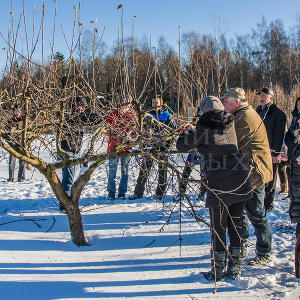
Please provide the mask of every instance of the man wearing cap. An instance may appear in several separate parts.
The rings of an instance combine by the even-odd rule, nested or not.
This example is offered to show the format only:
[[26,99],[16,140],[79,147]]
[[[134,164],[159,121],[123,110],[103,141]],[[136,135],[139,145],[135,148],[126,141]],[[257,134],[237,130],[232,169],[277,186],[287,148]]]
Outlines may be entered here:
[[272,160],[266,130],[262,120],[246,99],[244,90],[240,88],[231,88],[220,98],[224,100],[224,104],[225,110],[234,116],[234,121],[237,138],[238,147],[243,157],[245,163],[249,170],[250,183],[253,190],[253,196],[247,202],[243,218],[242,227],[242,236],[244,241],[243,246],[243,252],[246,252],[245,246],[249,233],[249,219],[255,229],[255,233],[257,238],[256,249],[257,257],[250,263],[256,263],[265,262],[270,260],[271,247],[272,239],[270,227],[266,215],[264,207],[265,184],[272,180]]
[[272,211],[274,208],[273,203],[275,198],[276,188],[277,175],[278,171],[278,162],[276,157],[280,154],[283,144],[285,135],[286,127],[286,116],[284,112],[276,105],[272,102],[273,93],[271,89],[266,87],[261,89],[261,91],[257,93],[259,95],[260,103],[256,110],[257,112],[263,120],[267,131],[267,134],[271,151],[273,166],[273,180],[266,184],[265,191],[265,198],[264,203],[266,211]]
[[[81,149],[85,126],[91,125],[96,123],[97,119],[99,118],[97,114],[87,112],[87,102],[85,98],[81,97],[76,97],[75,99],[71,99],[70,102],[71,108],[70,113],[66,112],[63,126],[62,131],[61,149],[71,158],[76,156],[80,151]],[[70,196],[71,190],[74,180],[75,170],[75,166],[70,166],[62,168],[62,184],[64,189],[66,193]],[[60,208],[62,210],[64,209],[61,205]]]

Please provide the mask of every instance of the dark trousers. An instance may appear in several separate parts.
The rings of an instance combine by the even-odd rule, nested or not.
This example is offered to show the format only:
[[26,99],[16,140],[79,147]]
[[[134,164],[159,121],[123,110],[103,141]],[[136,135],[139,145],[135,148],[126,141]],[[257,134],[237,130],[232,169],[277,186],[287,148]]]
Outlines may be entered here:
[[179,182],[179,190],[180,194],[184,194],[186,191],[188,180],[188,179],[190,176],[195,165],[194,164],[190,162],[186,162],[184,168],[183,172],[182,177]]
[[265,184],[265,191],[264,206],[266,210],[268,210],[273,207],[273,205],[276,193],[276,187],[278,168],[278,163],[273,163],[273,180]]
[[[9,177],[8,181],[14,181],[15,168],[16,162],[16,157],[10,154],[9,157]],[[23,160],[19,159],[19,164],[18,177],[18,181],[21,181],[25,180],[25,163]]]
[[209,209],[211,226],[211,231],[212,251],[226,251],[226,229],[227,229],[231,247],[242,247],[242,217],[245,206],[245,202],[241,202],[225,207],[223,206]]
[[[134,194],[138,196],[139,198],[143,196],[145,188],[145,185],[150,174],[152,166],[153,166],[153,159],[147,156],[143,156],[145,157],[142,157],[142,162],[140,168],[139,177],[138,175],[137,183],[135,187]],[[156,196],[159,197],[163,197],[165,193],[167,182],[167,167],[162,164],[158,163],[158,183],[156,191]],[[168,160],[168,156],[164,154],[160,154],[156,153],[157,154],[154,154],[159,160],[166,161]]]
[[278,163],[278,173],[280,181],[280,184],[287,184],[287,177],[286,166],[282,163]]
[[[179,193],[181,194],[185,194],[188,182],[188,180],[191,174],[193,169],[195,166],[196,165],[192,163],[187,161],[185,163],[184,169],[182,174],[182,178],[180,178],[179,183]],[[205,187],[200,184],[200,188],[199,192],[200,196],[202,194],[204,195],[206,191]],[[201,179],[205,181],[206,181],[205,175],[201,168]]]
[[291,167],[288,165],[286,168],[287,179],[288,183],[288,194],[290,194],[290,184],[291,178],[289,177],[291,177],[290,173],[291,171]]
[[248,239],[250,230],[249,225],[249,219],[255,230],[255,234],[257,239],[256,246],[256,252],[261,255],[269,254],[271,251],[272,238],[270,226],[267,218],[263,202],[264,202],[265,188],[264,184],[252,192],[253,194],[252,198],[248,199],[246,205],[245,211],[243,217],[243,238],[245,242]]

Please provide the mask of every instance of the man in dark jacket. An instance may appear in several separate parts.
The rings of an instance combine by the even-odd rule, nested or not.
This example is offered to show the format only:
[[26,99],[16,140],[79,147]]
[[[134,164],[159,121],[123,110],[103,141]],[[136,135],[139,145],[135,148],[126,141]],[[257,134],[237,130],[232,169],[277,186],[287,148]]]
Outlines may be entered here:
[[[9,118],[7,125],[5,129],[7,134],[10,135],[14,134],[15,132],[19,130],[20,132],[22,125],[22,120],[23,120],[22,116],[21,111],[18,105],[16,104],[13,108],[13,116],[10,120]],[[9,176],[8,181],[13,183],[14,179],[15,170],[16,158],[11,153],[9,156]],[[25,180],[25,162],[19,158],[18,182],[21,182]]]
[[[151,143],[152,151],[151,149],[152,154],[162,161],[166,162],[168,159],[166,152],[168,151],[171,141],[162,141],[162,133],[165,129],[164,126],[166,126],[173,130],[176,126],[175,120],[168,110],[168,109],[163,106],[163,100],[161,96],[157,96],[152,99],[152,106],[153,110],[149,112],[149,116],[145,120],[146,124],[145,129],[149,131],[149,136]],[[144,193],[145,187],[146,182],[150,174],[151,169],[153,164],[153,159],[147,156],[142,157],[142,161],[139,174],[133,195],[128,198],[132,200],[142,198]],[[160,200],[164,198],[166,188],[167,180],[167,169],[165,165],[158,163],[158,183],[156,191],[155,198]]]
[[270,258],[272,239],[270,227],[264,208],[265,184],[272,180],[272,160],[266,130],[262,120],[255,110],[249,104],[246,98],[244,89],[239,88],[230,88],[221,99],[224,99],[224,104],[225,110],[234,116],[234,121],[237,138],[238,147],[243,157],[244,161],[250,172],[249,178],[253,192],[253,197],[247,200],[245,212],[243,218],[243,226],[242,234],[244,241],[244,252],[246,252],[245,246],[249,235],[249,219],[255,229],[255,234],[257,238],[256,247],[256,258],[248,263],[252,264],[256,264],[268,262]]
[[283,144],[285,135],[286,127],[286,116],[284,112],[274,104],[272,100],[273,94],[272,90],[269,88],[264,88],[258,93],[260,100],[260,106],[258,106],[256,110],[259,115],[263,119],[266,129],[272,156],[273,168],[273,180],[266,184],[265,189],[265,198],[264,203],[266,211],[272,211],[274,208],[273,203],[275,198],[276,190],[276,185],[278,169],[278,162],[276,157],[280,154]]
[[[86,112],[87,106],[87,102],[85,98],[77,97],[71,101],[71,112],[68,114],[66,114],[63,126],[63,137],[61,143],[61,147],[64,152],[69,155],[69,158],[74,158],[79,153],[81,149],[84,132],[86,126],[95,124],[97,120],[98,116],[95,114]],[[62,184],[64,189],[66,193],[70,196],[71,190],[74,180],[75,170],[75,166],[69,166],[62,169]]]
[[[242,157],[238,150],[235,130],[232,116],[224,111],[224,107],[219,99],[209,95],[200,101],[199,110],[201,114],[195,128],[184,131],[179,137],[177,141],[177,149],[181,152],[188,152],[192,150],[196,150],[203,156],[205,163],[205,171],[207,179],[207,184],[209,188],[207,192],[206,207],[209,208],[211,227],[212,253],[212,270],[203,274],[208,280],[221,280],[225,275],[229,278],[233,279],[239,277],[241,273],[242,257],[242,234],[241,230],[242,226],[242,217],[246,202],[252,196],[249,178],[249,171],[243,162]],[[226,229],[227,229],[230,241],[229,252],[230,253],[227,273],[225,273],[227,252],[226,243]]]

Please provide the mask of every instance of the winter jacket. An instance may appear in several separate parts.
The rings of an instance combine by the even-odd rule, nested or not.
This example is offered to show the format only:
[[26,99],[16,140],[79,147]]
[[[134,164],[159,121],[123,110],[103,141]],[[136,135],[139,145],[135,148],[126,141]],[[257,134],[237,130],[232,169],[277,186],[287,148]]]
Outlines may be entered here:
[[[284,112],[274,104],[270,102],[265,109],[267,110],[264,116],[263,121],[265,125],[269,142],[270,147],[272,156],[277,156],[281,151],[284,139],[286,128],[286,116]],[[256,110],[260,115],[264,108],[262,106],[258,106]]]
[[297,111],[293,111],[292,115],[293,117],[292,121],[288,130],[285,136],[285,143],[288,149],[288,155],[291,156],[294,148],[297,144],[296,138],[294,134],[294,132],[300,128],[298,121],[300,120],[300,115]]
[[273,172],[272,159],[266,129],[262,120],[255,110],[248,104],[244,104],[234,112],[234,121],[236,134],[237,138],[238,148],[242,155],[245,163],[250,172],[250,179],[251,187],[255,189],[272,180],[273,176]]
[[[238,150],[236,137],[233,120],[233,116],[222,111],[209,111],[200,116],[195,130],[187,130],[180,134],[176,146],[179,152],[187,152],[195,149],[203,156],[205,163],[205,171],[208,185],[222,200],[227,205],[247,201],[251,196],[251,191],[250,182],[248,176],[249,172],[242,159],[242,157]],[[207,192],[206,207],[210,208],[222,206],[222,202],[210,191]]]
[[[121,139],[127,137],[128,141],[129,140],[137,135],[137,115],[134,109],[132,107],[126,111],[115,110],[113,113],[106,118],[106,122],[110,125],[110,133],[108,136],[109,140],[108,141],[108,146],[107,151],[111,150],[117,145],[121,143]],[[122,150],[124,151],[128,151],[131,149],[127,147]]]
[[98,115],[89,112],[79,113],[78,111],[72,110],[70,114],[66,114],[65,119],[63,126],[63,137],[61,142],[61,146],[63,150],[71,152],[75,154],[79,153],[81,149],[84,132],[85,127],[93,125],[97,123]]
[[[18,118],[14,115],[12,118],[8,119],[7,123],[4,128],[6,132],[8,140],[12,141],[13,140],[12,136],[13,134],[13,130],[18,131],[22,130],[23,124],[23,117],[20,117]],[[12,144],[14,144],[13,142]]]
[[[160,110],[154,110],[149,112],[149,114],[150,114],[157,120],[172,128],[175,128],[176,126],[175,120],[174,119],[172,115],[168,110],[168,109],[164,107]],[[159,130],[158,127],[157,130]],[[148,118],[147,116],[146,119]]]
[[291,174],[290,189],[290,195],[291,193],[290,202],[289,213],[291,220],[292,223],[296,223],[300,222],[300,166],[297,161],[296,159],[300,156],[300,146],[297,142],[297,144],[294,148],[292,155],[290,158],[291,169],[290,170]]
[[[169,148],[171,141],[172,140],[168,141],[161,140],[162,136],[162,132],[164,131],[163,127],[158,124],[152,120],[151,119],[150,117],[146,116],[145,121],[145,126],[146,130],[150,133],[150,137],[151,145],[152,146],[157,150],[161,151],[165,151]],[[176,123],[172,115],[168,110],[168,109],[164,107],[160,110],[154,110],[149,112],[150,116],[151,115],[157,120],[161,123],[168,126],[171,130],[176,128]]]

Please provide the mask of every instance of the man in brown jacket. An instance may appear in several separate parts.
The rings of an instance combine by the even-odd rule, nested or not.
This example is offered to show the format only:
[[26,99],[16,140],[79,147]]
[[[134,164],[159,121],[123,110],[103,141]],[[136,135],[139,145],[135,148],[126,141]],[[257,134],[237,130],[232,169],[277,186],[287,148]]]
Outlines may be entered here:
[[246,99],[244,90],[240,88],[230,88],[221,99],[224,99],[224,104],[225,110],[234,116],[235,129],[237,137],[238,147],[243,157],[244,161],[250,172],[249,176],[251,185],[253,189],[253,197],[247,201],[246,207],[243,220],[243,235],[242,237],[245,243],[249,235],[249,219],[255,229],[255,233],[257,238],[256,249],[257,257],[248,263],[253,264],[257,264],[270,261],[272,237],[270,227],[264,207],[265,184],[273,179],[272,159],[267,134],[266,129],[262,120],[255,110],[251,106]]

